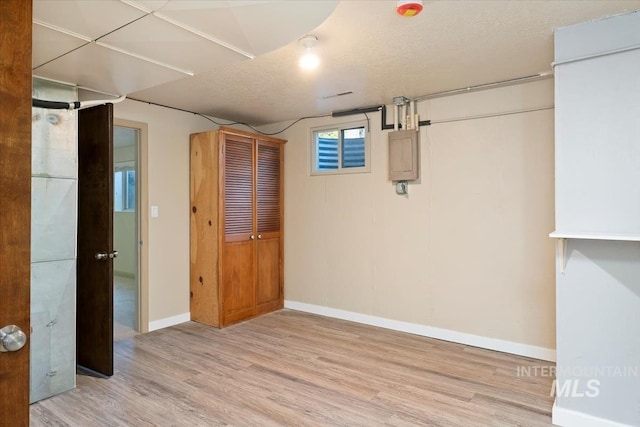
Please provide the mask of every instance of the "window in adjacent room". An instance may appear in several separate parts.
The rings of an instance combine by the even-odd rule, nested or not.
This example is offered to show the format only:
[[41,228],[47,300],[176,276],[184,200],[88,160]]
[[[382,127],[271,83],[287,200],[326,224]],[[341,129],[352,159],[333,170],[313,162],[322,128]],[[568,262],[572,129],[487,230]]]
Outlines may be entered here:
[[365,121],[355,123],[349,123],[337,126],[318,128],[312,129],[311,154],[311,175],[370,172],[370,154],[369,139],[366,131],[367,125]]
[[135,203],[136,199],[135,190],[136,186],[135,181],[135,170],[133,166],[134,165],[123,164],[119,165],[116,165],[114,179],[114,211],[135,211]]

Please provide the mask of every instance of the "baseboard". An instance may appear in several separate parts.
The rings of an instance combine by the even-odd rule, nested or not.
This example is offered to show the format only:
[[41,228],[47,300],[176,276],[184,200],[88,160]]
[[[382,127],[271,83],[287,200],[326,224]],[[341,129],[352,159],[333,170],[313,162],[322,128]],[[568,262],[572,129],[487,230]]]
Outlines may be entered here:
[[190,313],[184,313],[182,314],[150,322],[149,323],[149,332],[180,324],[191,320]]
[[552,423],[557,426],[564,427],[631,427],[630,425],[618,423],[613,421],[597,417],[580,412],[558,407],[555,400],[552,410]]
[[556,350],[503,340],[459,332],[451,330],[384,318],[322,306],[293,301],[285,300],[285,308],[331,317],[413,334],[421,336],[444,340],[487,349],[553,362],[556,360]]

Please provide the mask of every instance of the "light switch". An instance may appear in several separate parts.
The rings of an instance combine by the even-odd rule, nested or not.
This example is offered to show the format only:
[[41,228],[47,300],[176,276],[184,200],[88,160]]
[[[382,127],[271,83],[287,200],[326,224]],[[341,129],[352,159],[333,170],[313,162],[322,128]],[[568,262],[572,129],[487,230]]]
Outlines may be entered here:
[[151,206],[151,217],[155,218],[159,216],[159,213],[158,206],[157,206],[153,205],[155,206]]

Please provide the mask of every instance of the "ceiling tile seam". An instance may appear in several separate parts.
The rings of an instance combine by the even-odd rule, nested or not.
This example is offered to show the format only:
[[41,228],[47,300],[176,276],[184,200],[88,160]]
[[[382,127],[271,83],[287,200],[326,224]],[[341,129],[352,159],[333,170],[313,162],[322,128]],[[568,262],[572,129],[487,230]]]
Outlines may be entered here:
[[[36,24],[52,30],[78,38],[87,42],[80,46],[76,47],[53,58],[37,66],[32,68],[32,71],[37,69],[92,43],[99,45],[98,40],[102,39],[110,34],[136,22],[141,19],[150,15],[147,13],[100,36],[94,39],[48,23],[35,19],[32,22]],[[140,55],[122,50],[118,50],[118,48],[113,48],[106,46],[102,47],[110,48],[124,54],[132,56],[180,72],[188,75],[193,76],[194,72],[187,71]]]
[[120,0],[121,2],[122,3],[141,11],[145,13],[145,14],[149,14],[153,11],[152,10],[147,8],[142,5],[139,4],[134,1],[128,0]]
[[150,13],[155,17],[184,30],[221,46],[237,53],[244,56],[249,59],[254,59],[255,55],[247,52],[231,44],[218,39],[208,34],[183,23],[168,17],[167,16],[157,12]]
[[92,38],[57,26],[41,21],[37,19],[33,19],[33,23],[35,24],[49,29],[87,42],[91,42]]
[[194,73],[188,70],[183,69],[179,67],[169,64],[132,52],[117,47],[100,41],[96,41],[95,44],[98,46],[117,52],[163,67],[169,69],[185,74],[189,76],[194,76]]
[[33,71],[50,63],[60,58],[86,46],[90,44],[91,44],[91,42],[87,42],[79,46],[74,48],[55,57],[49,60],[48,60],[43,63],[36,66],[32,68],[32,72]]
[[32,78],[39,79],[51,82],[68,86],[72,87],[76,87],[78,86],[74,83],[67,81],[56,79],[35,74],[32,74]]
[[106,33],[95,38],[93,41],[96,42],[101,39],[126,27],[148,16],[149,16],[149,14],[145,14],[114,29]]
[[85,41],[83,44],[63,53],[40,64],[32,68],[32,72],[33,71],[50,63],[89,44],[92,43],[91,38],[83,36],[79,34],[48,24],[34,19],[33,23],[63,34],[66,34],[75,38]]
[[43,80],[76,88],[77,89],[81,89],[87,91],[104,95],[114,98],[119,98],[123,96],[121,95],[107,92],[85,86],[79,85],[73,82],[56,79],[35,74],[32,74],[32,78]]

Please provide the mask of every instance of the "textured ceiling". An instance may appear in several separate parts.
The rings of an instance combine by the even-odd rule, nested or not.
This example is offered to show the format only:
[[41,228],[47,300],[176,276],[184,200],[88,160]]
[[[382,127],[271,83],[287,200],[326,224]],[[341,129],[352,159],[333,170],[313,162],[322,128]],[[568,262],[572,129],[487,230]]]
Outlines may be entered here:
[[[80,72],[79,50],[99,47],[92,43],[35,69],[33,74],[78,84],[111,93],[126,94],[131,97],[223,118],[257,124],[278,122],[350,108],[391,103],[394,96],[417,97],[437,92],[521,77],[550,71],[553,58],[553,28],[640,9],[640,0],[618,1],[527,1],[425,1],[423,11],[418,17],[406,18],[395,14],[396,1],[340,1],[332,12],[334,2],[295,1],[271,2],[174,1],[138,2],[149,9],[162,6],[161,13],[174,20],[183,20],[199,31],[207,31],[214,39],[228,37],[238,49],[224,53],[232,57],[220,64],[207,62],[207,58],[190,58],[189,53],[207,56],[200,46],[193,45],[194,52],[184,52],[188,44],[176,44],[172,36],[158,38],[151,44],[142,35],[156,30],[144,28],[165,25],[167,21],[148,23],[142,21],[156,18],[121,2],[112,1],[122,12],[104,14],[106,28],[135,18],[141,12],[141,20],[102,39],[127,51],[136,51],[174,65],[178,70],[167,68],[149,77],[145,61],[117,64],[114,51],[95,55],[99,60]],[[303,49],[296,40],[304,33],[314,34],[319,39],[315,49],[321,59],[320,67],[310,72],[296,66]],[[57,24],[92,39],[106,30],[86,25],[81,19],[73,25],[62,22]],[[53,31],[36,23],[34,27],[34,58],[47,32]],[[34,1],[36,12],[40,3],[47,3],[49,7],[34,14],[35,22],[45,21],[54,1]],[[246,18],[233,20],[232,5],[243,4]],[[212,4],[221,9],[207,17],[202,11],[203,4]],[[58,48],[73,48],[75,39],[58,41]],[[57,74],[50,71],[59,60],[65,71]],[[255,53],[255,59],[246,59],[245,52]],[[337,97],[330,96],[349,91],[354,94]],[[193,76],[185,74],[182,70],[193,70]]]
[[[209,73],[230,64],[249,60],[295,41],[325,20],[337,5],[337,1],[317,1],[299,2],[263,0],[33,0],[33,72],[36,76],[73,84],[112,94],[127,94],[183,78]],[[285,14],[295,19],[287,25],[282,25],[282,18]]]

